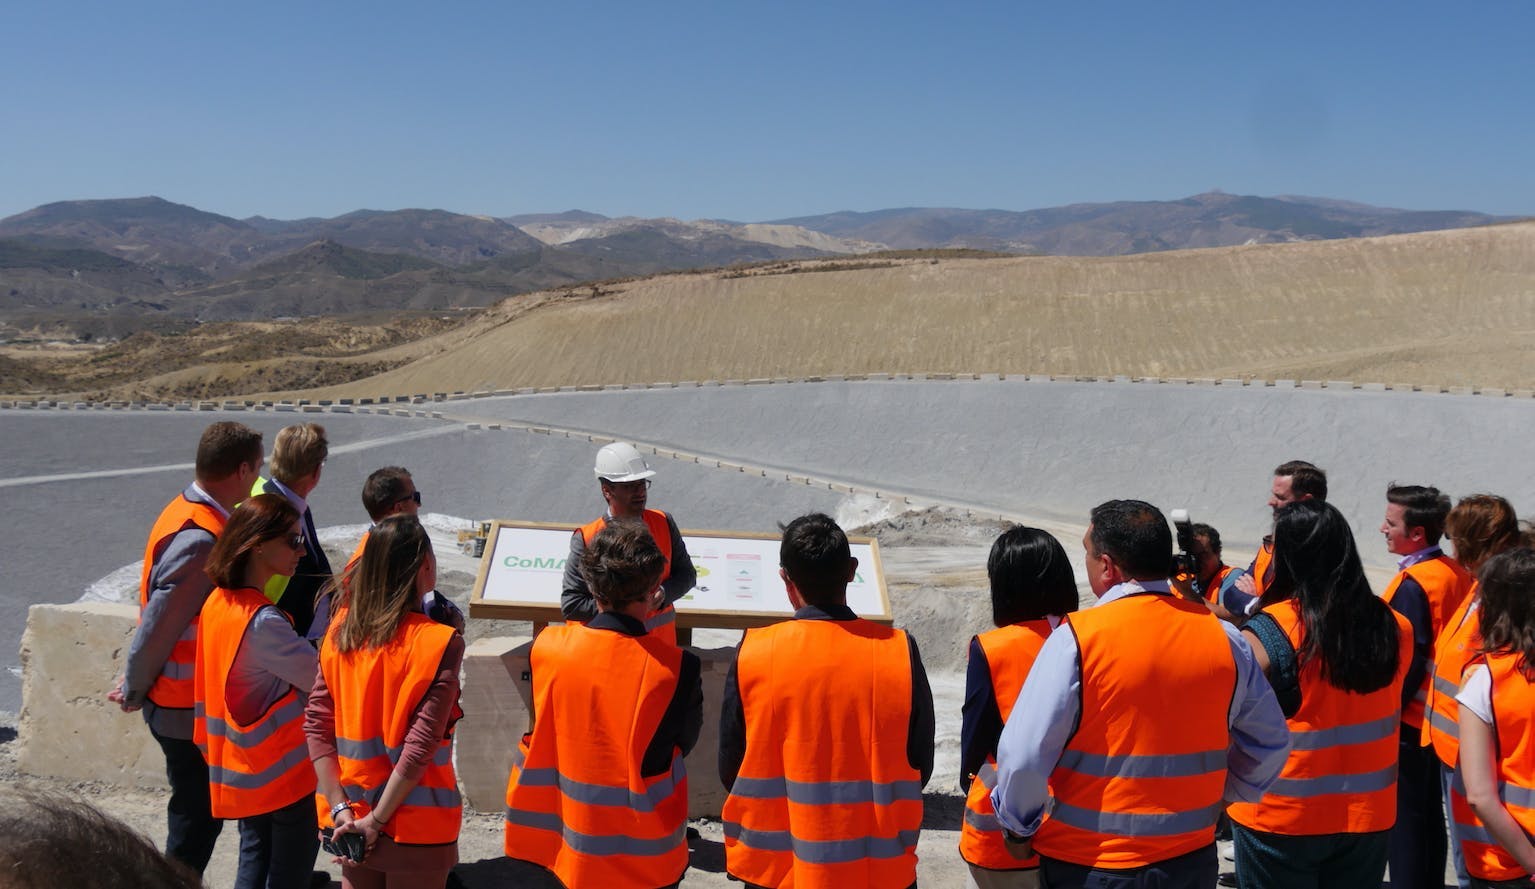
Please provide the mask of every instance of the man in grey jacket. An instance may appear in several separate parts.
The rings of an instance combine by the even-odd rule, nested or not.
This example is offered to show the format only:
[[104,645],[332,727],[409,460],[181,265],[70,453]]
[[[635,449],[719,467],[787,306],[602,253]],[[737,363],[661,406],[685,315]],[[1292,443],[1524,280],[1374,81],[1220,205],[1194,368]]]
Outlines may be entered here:
[[192,673],[195,662],[197,620],[213,584],[203,569],[208,555],[230,512],[245,498],[263,463],[262,434],[240,423],[227,421],[211,424],[202,434],[197,450],[194,481],[163,509],[150,534],[141,579],[141,619],[128,651],[124,678],[109,696],[125,712],[141,710],[152,734],[164,752],[171,795],[167,808],[168,831],[165,853],[200,873],[206,868],[223,823],[211,816],[207,765],[193,741]]

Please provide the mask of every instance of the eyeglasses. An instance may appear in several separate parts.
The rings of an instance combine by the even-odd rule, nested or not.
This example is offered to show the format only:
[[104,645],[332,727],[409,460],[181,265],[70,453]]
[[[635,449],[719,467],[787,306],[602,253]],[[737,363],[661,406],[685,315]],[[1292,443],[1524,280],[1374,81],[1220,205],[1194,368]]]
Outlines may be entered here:
[[635,481],[625,482],[606,481],[608,485],[615,489],[625,491],[631,491],[643,489],[647,490],[651,487],[652,479],[644,479]]
[[419,507],[422,503],[422,496],[419,490],[412,492],[410,495],[399,498],[396,503],[402,503],[408,501],[412,501]]

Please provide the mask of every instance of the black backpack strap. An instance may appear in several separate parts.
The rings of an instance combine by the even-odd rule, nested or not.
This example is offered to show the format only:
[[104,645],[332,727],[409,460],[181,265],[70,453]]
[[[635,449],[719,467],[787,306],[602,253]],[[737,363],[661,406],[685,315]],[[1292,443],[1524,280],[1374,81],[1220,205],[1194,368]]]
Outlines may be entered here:
[[1266,652],[1270,665],[1268,677],[1284,716],[1291,717],[1298,711],[1301,701],[1296,654],[1291,642],[1275,620],[1268,614],[1259,611],[1242,627],[1255,635]]

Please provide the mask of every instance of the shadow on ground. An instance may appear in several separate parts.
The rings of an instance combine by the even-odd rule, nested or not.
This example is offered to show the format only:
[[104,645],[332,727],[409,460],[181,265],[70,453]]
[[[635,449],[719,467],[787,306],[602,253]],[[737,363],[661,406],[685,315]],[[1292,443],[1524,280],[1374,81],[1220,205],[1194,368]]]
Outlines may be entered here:
[[[496,889],[514,885],[520,889],[562,889],[561,884],[544,868],[527,862],[501,857],[474,862],[461,862],[453,869],[466,889]],[[722,843],[702,837],[695,828],[688,827],[688,844],[690,852],[689,869],[722,874],[725,868],[725,851]]]
[[949,831],[957,830],[962,822],[965,809],[965,798],[954,794],[923,793],[924,806],[922,828]]

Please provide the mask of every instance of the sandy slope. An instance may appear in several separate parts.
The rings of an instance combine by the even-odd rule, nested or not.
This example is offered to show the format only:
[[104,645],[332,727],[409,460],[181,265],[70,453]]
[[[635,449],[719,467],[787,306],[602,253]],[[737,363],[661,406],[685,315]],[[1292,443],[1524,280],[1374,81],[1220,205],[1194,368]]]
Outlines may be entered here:
[[621,285],[600,298],[551,294],[516,298],[456,331],[373,356],[417,358],[403,367],[359,383],[313,391],[322,397],[545,386],[897,372],[1291,378],[1516,387],[1535,386],[1535,369],[1524,357],[1535,342],[1535,222],[1367,239],[1226,248],[1108,258],[1041,257],[980,260],[909,260],[843,271],[674,275]]

